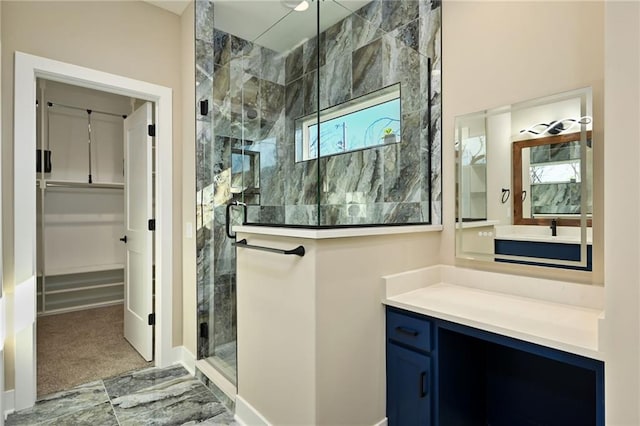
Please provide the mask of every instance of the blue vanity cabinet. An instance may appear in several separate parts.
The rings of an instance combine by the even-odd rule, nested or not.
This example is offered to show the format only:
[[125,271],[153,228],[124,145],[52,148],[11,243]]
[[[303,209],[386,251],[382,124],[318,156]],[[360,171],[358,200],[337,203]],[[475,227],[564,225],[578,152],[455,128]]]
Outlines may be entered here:
[[[546,259],[552,259],[572,261],[580,261],[581,255],[581,248],[580,244],[549,242],[512,240],[496,238],[494,242],[494,251],[496,255],[500,255],[519,256]],[[587,245],[587,261],[585,267],[566,265],[558,265],[521,260],[509,259],[502,259],[497,256],[495,262],[514,263],[541,266],[546,266],[566,269],[592,271],[592,244]]]
[[432,348],[431,325],[426,319],[396,310],[388,309],[386,333],[387,337],[387,409],[388,425],[393,426],[397,425],[410,426],[430,426],[432,422],[432,390],[433,384],[431,359],[430,352]]
[[390,426],[421,425],[448,426],[468,426],[487,425],[502,426],[525,425],[563,426],[571,425],[592,426],[604,426],[604,362],[597,360],[432,317],[422,315],[387,306],[386,342],[387,352],[387,417]]

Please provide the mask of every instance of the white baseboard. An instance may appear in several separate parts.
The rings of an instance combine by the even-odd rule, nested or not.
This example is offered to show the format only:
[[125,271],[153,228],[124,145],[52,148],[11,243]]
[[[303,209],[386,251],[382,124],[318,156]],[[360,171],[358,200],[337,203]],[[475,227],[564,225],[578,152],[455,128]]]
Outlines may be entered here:
[[183,365],[191,375],[195,375],[195,368],[196,358],[194,354],[189,351],[186,347],[183,346],[173,347],[173,350],[172,356],[175,363],[179,363]]
[[[236,395],[235,406],[235,413],[234,420],[242,426],[271,426],[271,423],[258,411],[250,404],[239,395]],[[373,425],[374,426],[388,426],[388,420],[386,417]]]
[[234,417],[235,421],[244,426],[272,426],[269,422],[252,406],[239,395],[236,395],[235,415]]
[[15,411],[15,390],[11,389],[13,390],[4,391],[2,398],[2,405],[4,412],[4,418],[6,419],[8,415]]

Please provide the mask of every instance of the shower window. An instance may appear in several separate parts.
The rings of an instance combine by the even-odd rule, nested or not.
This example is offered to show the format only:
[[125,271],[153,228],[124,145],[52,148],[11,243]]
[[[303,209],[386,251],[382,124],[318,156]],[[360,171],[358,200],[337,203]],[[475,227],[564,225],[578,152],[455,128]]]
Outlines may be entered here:
[[[397,84],[322,111],[319,120],[316,113],[296,121],[300,131],[296,131],[296,161],[305,161],[317,158],[319,153],[320,157],[325,157],[387,144],[400,142],[401,122],[401,104],[400,85]],[[318,148],[318,124],[320,128],[320,145]]]

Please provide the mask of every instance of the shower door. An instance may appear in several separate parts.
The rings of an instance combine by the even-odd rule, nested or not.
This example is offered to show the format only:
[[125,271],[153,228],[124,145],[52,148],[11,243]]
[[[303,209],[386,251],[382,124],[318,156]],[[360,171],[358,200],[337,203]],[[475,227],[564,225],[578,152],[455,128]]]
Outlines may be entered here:
[[[285,138],[293,139],[293,120],[306,111],[317,110],[318,71],[303,75],[302,62],[303,52],[308,60],[318,53],[316,38],[319,5],[315,2],[307,11],[295,11],[280,1],[214,3],[196,1],[196,26],[197,166],[197,270],[199,335],[198,358],[207,360],[232,383],[236,383],[236,279],[234,238],[230,235],[225,218],[228,204],[241,204],[243,208],[230,208],[232,225],[244,222],[284,224],[284,181],[293,166],[294,144],[285,144]],[[238,15],[254,21],[255,25],[236,25]],[[303,40],[307,46],[316,45],[315,51],[303,51]],[[311,160],[305,168],[318,171]],[[313,187],[318,188],[315,174],[311,179]],[[318,193],[315,189],[310,195],[316,200]]]

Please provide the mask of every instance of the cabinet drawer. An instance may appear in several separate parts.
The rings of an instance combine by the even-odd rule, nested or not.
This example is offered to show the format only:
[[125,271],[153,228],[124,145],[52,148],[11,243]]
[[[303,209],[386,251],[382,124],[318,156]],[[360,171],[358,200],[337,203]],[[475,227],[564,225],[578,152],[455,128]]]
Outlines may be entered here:
[[425,351],[429,351],[432,349],[431,336],[431,322],[425,318],[420,318],[387,309],[387,323],[386,330],[388,339]]

